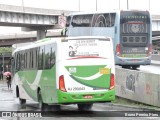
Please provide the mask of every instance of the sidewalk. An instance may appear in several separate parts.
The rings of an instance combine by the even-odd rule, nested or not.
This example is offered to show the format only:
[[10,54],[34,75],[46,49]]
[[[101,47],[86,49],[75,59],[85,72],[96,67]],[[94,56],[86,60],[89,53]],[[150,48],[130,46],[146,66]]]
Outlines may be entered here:
[[2,86],[6,86],[7,88],[7,85],[6,80],[0,80],[0,88]]
[[12,92],[12,88],[11,90],[8,90],[8,88],[6,80],[0,80],[0,91],[8,91]]
[[[9,103],[14,101],[13,95],[13,91],[12,90],[8,90],[8,89],[7,85],[6,80],[0,80],[0,103],[3,104],[3,102],[8,101],[6,102],[10,102]],[[7,106],[6,104],[5,106]],[[1,104],[1,106],[2,106],[2,105]]]

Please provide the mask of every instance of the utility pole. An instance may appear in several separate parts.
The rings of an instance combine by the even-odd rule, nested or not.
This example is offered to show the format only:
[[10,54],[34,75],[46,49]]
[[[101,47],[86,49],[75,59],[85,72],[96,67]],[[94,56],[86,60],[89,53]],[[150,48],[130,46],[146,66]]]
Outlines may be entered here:
[[150,9],[150,0],[149,1],[149,11]]
[[2,53],[3,59],[3,74],[4,72],[4,53]]
[[80,10],[80,0],[79,1],[79,12]]
[[22,0],[22,6],[23,12],[25,12],[24,9],[24,1]]
[[1,61],[0,59],[1,62],[0,71],[3,71],[2,67],[3,65],[3,56],[1,52],[0,55]]
[[127,11],[129,8],[128,0],[127,1]]
[[96,12],[97,10],[97,0],[96,1]]

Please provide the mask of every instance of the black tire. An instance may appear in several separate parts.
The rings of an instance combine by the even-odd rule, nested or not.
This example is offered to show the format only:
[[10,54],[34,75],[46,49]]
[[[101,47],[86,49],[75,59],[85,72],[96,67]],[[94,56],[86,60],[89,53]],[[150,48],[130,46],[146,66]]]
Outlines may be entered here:
[[59,105],[50,105],[49,107],[51,111],[61,111],[61,106]]
[[26,103],[26,99],[23,99],[19,98],[19,102],[21,105],[25,105]]
[[126,69],[130,69],[132,67],[128,65],[122,65],[122,68]]
[[92,110],[90,109],[93,107],[93,103],[86,103],[84,104],[77,104],[79,110],[84,111]]
[[139,69],[140,65],[135,65],[133,66],[132,67],[133,70],[137,70],[138,67]]
[[47,109],[48,105],[44,103],[43,102],[41,94],[41,91],[39,91],[38,94],[38,106],[41,111],[43,111]]

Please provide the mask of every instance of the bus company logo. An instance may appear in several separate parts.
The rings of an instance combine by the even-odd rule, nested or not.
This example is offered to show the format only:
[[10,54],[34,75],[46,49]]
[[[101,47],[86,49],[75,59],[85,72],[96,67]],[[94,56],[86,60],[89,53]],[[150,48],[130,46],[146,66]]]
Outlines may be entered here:
[[77,71],[76,67],[70,67],[69,70],[70,73],[76,73]]
[[148,17],[146,16],[123,16],[123,18],[130,19],[146,19]]
[[138,33],[140,30],[140,26],[137,24],[132,24],[131,27],[131,31],[134,33]]
[[12,116],[11,112],[2,112],[2,117],[12,117]]

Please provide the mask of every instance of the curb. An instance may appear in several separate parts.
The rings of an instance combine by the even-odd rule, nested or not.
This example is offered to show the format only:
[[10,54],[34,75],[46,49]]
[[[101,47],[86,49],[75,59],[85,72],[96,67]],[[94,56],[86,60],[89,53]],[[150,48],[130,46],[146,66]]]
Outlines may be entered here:
[[160,61],[156,60],[151,60],[151,64],[160,65]]
[[[116,99],[123,100],[124,100],[125,103],[120,104],[122,103],[111,103],[111,105],[115,106],[119,106],[128,108],[141,109],[143,111],[160,111],[160,107],[146,104],[136,101],[124,98],[117,96],[116,95]],[[134,105],[129,105],[129,103],[132,104],[136,104]],[[140,104],[142,105],[137,105]]]
[[[154,108],[144,107],[140,107],[131,105],[127,105],[115,103],[111,103],[110,107],[111,106],[116,106],[128,108],[141,109],[143,111],[160,111],[160,108]],[[152,107],[154,107],[153,105]]]
[[160,66],[160,64],[155,63],[151,63],[151,65],[156,66]]

